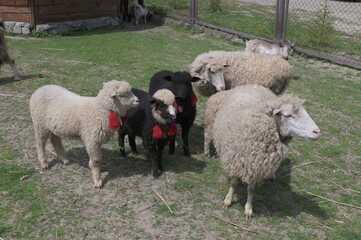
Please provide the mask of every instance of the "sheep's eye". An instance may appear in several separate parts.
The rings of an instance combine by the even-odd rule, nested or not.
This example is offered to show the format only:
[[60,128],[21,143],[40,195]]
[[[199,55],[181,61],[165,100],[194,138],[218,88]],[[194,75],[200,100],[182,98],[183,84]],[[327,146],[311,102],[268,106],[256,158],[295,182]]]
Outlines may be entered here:
[[289,118],[294,117],[290,114],[286,115],[283,117]]
[[212,74],[216,73],[210,69],[207,70]]
[[125,94],[121,94],[121,95],[118,96],[122,98],[123,98],[127,96]]

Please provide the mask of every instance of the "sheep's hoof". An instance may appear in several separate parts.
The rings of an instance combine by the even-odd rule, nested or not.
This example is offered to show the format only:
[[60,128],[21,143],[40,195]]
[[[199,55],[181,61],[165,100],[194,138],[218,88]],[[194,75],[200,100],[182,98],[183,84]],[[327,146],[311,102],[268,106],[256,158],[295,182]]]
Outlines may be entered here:
[[224,200],[224,204],[222,208],[225,209],[226,209],[231,205],[231,201],[229,200]]
[[44,163],[42,163],[41,166],[41,170],[48,170],[49,168],[48,163],[46,162]]
[[252,219],[253,212],[252,209],[247,209],[246,211],[245,209],[246,220],[248,221]]
[[65,165],[69,164],[69,160],[65,159],[62,159],[63,166],[64,165]]
[[102,181],[100,180],[97,181],[96,180],[93,186],[93,188],[100,189],[102,186]]

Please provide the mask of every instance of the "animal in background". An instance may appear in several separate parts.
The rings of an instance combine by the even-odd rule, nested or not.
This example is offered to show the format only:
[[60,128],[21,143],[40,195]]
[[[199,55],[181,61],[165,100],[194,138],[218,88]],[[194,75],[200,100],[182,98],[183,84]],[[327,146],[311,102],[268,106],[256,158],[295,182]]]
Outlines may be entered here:
[[21,77],[19,72],[15,64],[15,62],[10,56],[8,52],[7,46],[5,40],[5,27],[3,22],[0,18],[0,69],[5,64],[11,65],[10,66],[15,76],[14,79],[16,81],[21,80]]
[[286,90],[293,75],[293,68],[287,61],[277,56],[273,56],[269,55],[250,52],[238,51],[210,51],[199,55],[198,55],[190,66],[190,72],[192,76],[200,78],[200,81],[194,82],[193,85],[195,91],[204,96],[208,97],[217,92],[225,90],[229,90],[235,87],[248,84],[256,84],[268,88],[277,95],[282,93]]
[[264,54],[275,55],[279,56],[285,59],[286,60],[288,60],[289,56],[292,56],[296,47],[295,42],[291,43],[289,40],[288,43],[283,45],[279,45],[275,43],[271,43],[264,40],[258,39],[254,39],[252,40],[246,41],[246,47],[245,51],[247,52],[251,52]]
[[148,11],[148,7],[143,5],[143,6],[139,4],[136,4],[134,10],[134,14],[136,21],[136,25],[138,26],[140,19],[144,19],[143,20],[146,25],[147,21]]

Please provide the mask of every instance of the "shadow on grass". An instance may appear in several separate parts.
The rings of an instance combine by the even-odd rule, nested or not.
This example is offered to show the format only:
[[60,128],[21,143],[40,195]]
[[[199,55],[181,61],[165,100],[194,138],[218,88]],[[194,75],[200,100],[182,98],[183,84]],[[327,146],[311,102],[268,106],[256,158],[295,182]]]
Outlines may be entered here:
[[15,81],[13,75],[12,77],[0,78],[0,86],[2,85],[6,85],[10,84],[24,81],[36,78],[42,78],[44,77],[40,74],[36,74],[32,75],[21,75],[22,80]]
[[163,25],[164,25],[164,17],[162,16],[156,15],[156,18],[145,24],[142,20],[140,21],[138,26],[136,26],[134,17],[131,21],[132,22],[123,22],[118,26],[114,27],[100,28],[101,29],[87,30],[82,31],[68,32],[63,34],[64,37],[85,36],[94,35],[105,34],[115,32],[128,32],[141,31],[148,30],[159,27]]
[[[101,171],[104,177],[104,172],[108,173],[103,180],[103,184],[104,184],[118,178],[125,177],[130,177],[136,175],[151,176],[152,167],[149,153],[138,144],[139,154],[137,155],[128,153],[126,158],[120,156],[120,152],[102,148],[102,154]],[[193,172],[202,173],[207,164],[192,157],[187,157],[183,156],[182,152],[176,151],[176,155],[172,156],[168,155],[168,152],[165,150],[162,156],[162,163],[165,171],[169,171],[178,173],[187,172]],[[71,148],[67,153],[70,163],[68,164],[77,164],[90,170],[89,165],[89,158],[87,153],[85,147]],[[60,162],[54,157],[49,163],[49,169],[53,168],[56,165]]]
[[[253,203],[253,211],[256,216],[275,217],[297,216],[304,212],[323,219],[329,219],[329,217],[325,211],[319,206],[317,198],[315,201],[313,196],[306,194],[292,191],[291,182],[291,174],[292,164],[290,159],[286,158],[277,171],[275,180],[272,182],[268,181],[256,188]],[[243,196],[232,204],[240,204],[244,206],[247,200],[247,184],[240,184],[237,189],[237,196]]]

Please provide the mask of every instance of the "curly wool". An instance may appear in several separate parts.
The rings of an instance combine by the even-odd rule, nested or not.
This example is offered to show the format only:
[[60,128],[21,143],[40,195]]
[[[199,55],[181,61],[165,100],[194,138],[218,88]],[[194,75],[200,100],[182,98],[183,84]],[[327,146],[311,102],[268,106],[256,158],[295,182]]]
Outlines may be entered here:
[[[224,106],[225,102],[230,103],[234,103],[241,104],[245,107],[251,108],[254,106],[258,106],[262,104],[265,100],[273,97],[274,95],[270,90],[258,85],[244,85],[235,88],[228,91],[219,92],[211,96],[208,100],[206,105],[204,125],[204,141],[205,139],[204,148],[204,152],[207,156],[209,153],[209,146],[213,139],[213,126],[215,118],[219,110]],[[259,94],[252,94],[256,91]],[[240,96],[240,92],[242,93]]]
[[37,134],[43,135],[48,131],[59,137],[81,138],[84,142],[104,143],[112,136],[113,130],[109,127],[108,120],[109,111],[115,112],[119,118],[125,115],[129,107],[122,104],[118,101],[112,99],[111,94],[121,95],[131,91],[131,86],[126,82],[121,82],[113,80],[104,84],[103,89],[99,91],[97,97],[86,97],[80,96],[61,87],[56,85],[50,85],[44,86],[35,91],[30,100],[30,108],[31,114],[35,128]]
[[[244,182],[249,184],[254,183],[260,183],[265,179],[273,175],[287,155],[289,142],[292,137],[283,136],[277,126],[274,118],[272,114],[273,109],[277,109],[283,104],[288,103],[292,105],[295,111],[302,105],[303,101],[297,97],[290,95],[285,95],[278,97],[273,94],[266,97],[263,94],[269,90],[262,87],[255,87],[250,85],[233,89],[233,94],[238,94],[237,98],[228,98],[221,104],[228,108],[220,108],[215,118],[212,131],[213,138],[216,149],[220,157],[222,165],[232,178],[232,176],[238,177]],[[246,94],[261,98],[264,100],[255,103],[244,97]]]
[[293,76],[293,68],[287,61],[277,56],[273,56],[262,54],[252,53],[237,51],[230,52],[224,51],[210,51],[210,52],[199,55],[190,66],[191,76],[200,77],[200,81],[193,83],[195,90],[200,94],[204,96],[210,96],[216,92],[215,87],[209,82],[205,80],[204,74],[199,75],[199,69],[208,64],[211,67],[212,71],[217,71],[217,69],[221,69],[225,63],[230,66],[224,68],[224,78],[226,90],[232,89],[237,86],[248,84],[257,84],[268,88],[277,95],[283,93],[288,86],[290,81]]

